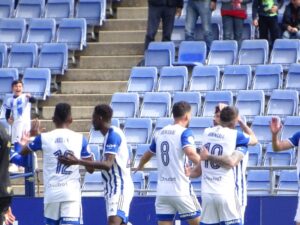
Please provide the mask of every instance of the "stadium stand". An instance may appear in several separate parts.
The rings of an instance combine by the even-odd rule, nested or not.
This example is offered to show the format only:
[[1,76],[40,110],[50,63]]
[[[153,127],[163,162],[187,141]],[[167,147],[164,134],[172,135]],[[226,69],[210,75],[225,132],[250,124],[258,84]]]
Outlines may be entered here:
[[262,161],[262,145],[259,143],[254,146],[250,146],[248,147],[249,157],[248,166],[260,166]]
[[4,99],[6,95],[11,93],[11,87],[12,81],[17,80],[19,77],[18,70],[14,68],[0,68],[0,99]]
[[282,130],[281,139],[284,140],[285,140],[293,136],[296,132],[300,131],[300,117],[298,116],[288,116],[285,118],[284,125]]
[[46,5],[45,12],[45,18],[50,18],[55,19],[58,24],[62,19],[67,18],[72,18],[74,15],[74,1],[72,0],[48,0]]
[[257,138],[260,143],[264,145],[267,143],[271,142],[272,138],[271,139],[271,134],[269,131],[269,126],[272,116],[256,116],[253,121],[252,123],[252,127],[251,127]]
[[296,170],[294,170],[288,171],[284,170],[280,172],[279,182],[278,185],[277,194],[284,195],[296,195],[294,194],[298,192],[298,175]]
[[191,105],[192,109],[192,116],[198,116],[201,112],[201,94],[198,92],[176,92],[173,97],[173,104],[180,101],[185,101],[189,103]]
[[268,170],[249,170],[247,176],[247,185],[248,195],[268,195],[270,192],[271,186],[270,175]]
[[14,15],[14,10],[15,0],[2,0],[0,3],[0,18],[7,18],[12,17],[13,13]]
[[198,146],[201,142],[202,144],[202,136],[204,129],[209,127],[213,126],[213,119],[209,117],[193,117],[190,122],[189,128],[192,130],[194,136],[195,142]]
[[177,65],[193,66],[205,64],[205,62],[207,54],[207,50],[206,43],[203,41],[183,41],[180,43],[178,55],[178,61],[174,64]]
[[8,44],[9,48],[12,43],[22,43],[25,36],[26,28],[26,23],[25,19],[17,18],[2,18],[4,19],[0,19],[0,43],[4,43]]
[[286,78],[285,89],[294,89],[299,91],[300,89],[300,81],[299,77],[300,73],[300,65],[298,64],[291,64],[288,71]]
[[128,118],[129,117],[136,117],[138,113],[139,105],[139,98],[138,94],[134,93],[114,93],[112,97],[111,104],[110,104],[112,108],[114,113],[113,115],[115,118],[124,119]]
[[17,5],[16,10],[15,17],[18,18],[32,19],[33,18],[39,18],[43,16],[45,8],[45,0],[19,0]]
[[3,44],[0,44],[0,68],[4,67],[5,65],[6,67],[7,55],[7,45]]
[[280,152],[274,152],[273,147],[272,149],[272,144],[268,144],[266,148],[266,151],[263,164],[266,166],[289,166],[293,163],[292,162],[294,155],[294,150],[292,149],[288,151]]
[[30,20],[28,27],[26,41],[24,42],[29,43],[35,43],[39,45],[41,45],[45,43],[49,43],[53,42],[56,34],[56,24],[55,20],[51,18],[47,19],[39,19],[35,18]]
[[217,106],[219,103],[223,103],[228,105],[232,105],[233,103],[233,95],[231,91],[213,91],[211,92],[207,92],[204,103],[203,107],[203,111],[202,116],[207,117],[212,117],[214,114],[216,104]]

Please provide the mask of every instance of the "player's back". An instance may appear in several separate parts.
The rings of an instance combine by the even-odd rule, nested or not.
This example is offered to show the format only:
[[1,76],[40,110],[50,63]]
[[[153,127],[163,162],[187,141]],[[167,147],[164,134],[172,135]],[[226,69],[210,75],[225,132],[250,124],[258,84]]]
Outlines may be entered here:
[[184,168],[188,160],[184,152],[183,148],[188,145],[194,145],[194,141],[192,135],[189,139],[191,143],[182,143],[183,136],[187,133],[192,133],[189,129],[183,127],[177,124],[173,125],[169,125],[157,132],[155,136],[156,150],[158,171],[158,175],[157,196],[185,196],[190,194],[190,180],[185,174]]
[[[215,163],[211,161],[206,160],[201,162],[202,174],[202,193],[225,194],[234,191],[235,187],[234,182],[234,170],[222,167]],[[203,135],[203,143],[204,145],[211,155],[228,156],[232,155],[235,150],[236,146],[237,132],[236,130],[219,126],[214,126],[216,127],[206,128]]]

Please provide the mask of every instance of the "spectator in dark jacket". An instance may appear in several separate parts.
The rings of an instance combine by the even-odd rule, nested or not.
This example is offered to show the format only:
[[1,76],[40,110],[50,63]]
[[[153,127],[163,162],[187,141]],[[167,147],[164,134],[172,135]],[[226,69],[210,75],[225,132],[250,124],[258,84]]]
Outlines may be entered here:
[[150,42],[154,41],[159,25],[161,18],[162,20],[162,28],[163,32],[162,37],[162,41],[170,41],[174,23],[175,16],[180,16],[183,5],[183,0],[148,0],[148,14],[147,31],[145,39],[145,49],[147,49]]
[[300,39],[300,0],[292,0],[291,3],[288,4],[285,9],[283,17],[282,26],[284,32],[283,34],[283,38],[287,39],[294,38]]
[[269,35],[269,31],[270,33],[271,39],[270,46],[272,46],[274,41],[279,38],[280,38],[280,29],[278,23],[278,6],[279,4],[277,0],[253,0],[252,9],[253,25],[259,28],[259,38],[268,40]]

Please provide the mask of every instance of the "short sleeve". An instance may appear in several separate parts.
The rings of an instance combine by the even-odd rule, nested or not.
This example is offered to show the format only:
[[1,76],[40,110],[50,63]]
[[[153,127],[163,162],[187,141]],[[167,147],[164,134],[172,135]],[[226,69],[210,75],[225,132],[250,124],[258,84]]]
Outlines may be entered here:
[[149,148],[152,153],[156,153],[156,143],[155,138],[153,138],[151,144]]
[[39,136],[36,136],[34,140],[30,143],[29,143],[27,147],[32,151],[35,151],[42,150],[42,142],[41,135],[37,135]]
[[82,158],[87,158],[91,157],[91,153],[88,143],[87,139],[83,136],[82,141],[81,157]]
[[247,147],[249,143],[250,139],[250,136],[240,131],[237,131],[236,146],[237,147]]
[[121,136],[116,132],[112,130],[110,130],[108,135],[106,143],[104,149],[104,153],[118,154],[117,153],[121,144]]
[[300,133],[300,132],[296,132],[293,136],[289,138],[289,140],[294,147],[295,145],[295,147],[299,145]]
[[182,133],[181,138],[181,145],[183,150],[185,147],[192,146],[190,147],[195,147],[195,143],[193,134],[191,129],[187,129]]
[[236,150],[244,154],[244,155],[248,152],[248,148],[244,146],[240,147],[239,146]]

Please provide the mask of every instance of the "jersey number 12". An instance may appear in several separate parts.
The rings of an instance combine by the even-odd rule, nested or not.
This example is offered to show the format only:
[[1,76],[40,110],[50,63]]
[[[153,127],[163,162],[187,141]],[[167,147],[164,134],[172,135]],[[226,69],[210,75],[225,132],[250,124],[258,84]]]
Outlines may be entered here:
[[[73,172],[72,171],[68,171],[67,168],[69,167],[68,165],[64,165],[62,164],[58,161],[57,163],[56,174],[60,174],[69,175]],[[66,157],[71,154],[73,154],[73,152],[69,150],[66,150],[63,155],[61,150],[57,150],[57,151],[53,153],[56,157],[61,156],[62,156],[62,155]]]

